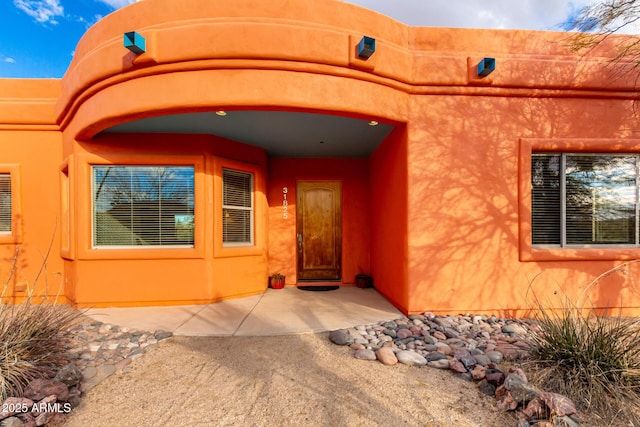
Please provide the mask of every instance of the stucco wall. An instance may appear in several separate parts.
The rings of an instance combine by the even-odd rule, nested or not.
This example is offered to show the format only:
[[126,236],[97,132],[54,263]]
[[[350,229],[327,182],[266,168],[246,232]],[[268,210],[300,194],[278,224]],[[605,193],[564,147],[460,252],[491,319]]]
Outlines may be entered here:
[[55,122],[55,104],[61,92],[60,80],[0,79],[0,173],[11,173],[13,229],[11,235],[0,235],[0,283],[2,287],[2,297],[12,300],[21,300],[32,290],[36,295],[60,296],[60,301],[64,301],[67,289],[60,252],[61,222],[58,215],[60,202],[59,183],[59,162],[61,158],[61,135]]
[[[30,277],[57,218],[65,218],[60,169],[67,170],[69,187],[68,241],[57,242],[51,254],[51,271],[63,270],[67,297],[78,304],[151,304],[210,301],[262,292],[268,275],[277,270],[295,279],[295,229],[281,221],[282,187],[300,179],[343,179],[343,279],[348,284],[356,273],[371,273],[380,292],[404,311],[525,313],[527,293],[533,289],[541,296],[589,294],[597,304],[640,308],[634,263],[629,274],[610,274],[599,288],[587,285],[603,271],[640,256],[640,250],[539,250],[530,248],[530,208],[527,167],[531,148],[639,152],[639,127],[634,104],[637,97],[635,75],[624,61],[612,65],[615,37],[585,56],[573,53],[566,44],[566,34],[548,32],[414,28],[350,4],[329,0],[303,0],[214,2],[202,0],[146,0],[121,9],[92,26],[80,42],[68,71],[62,80],[0,80],[0,149],[9,163],[20,164],[23,185],[25,277]],[[202,237],[193,250],[168,252],[115,251],[108,256],[90,248],[89,164],[163,160],[185,157],[197,165],[198,210]],[[396,128],[368,159],[328,160],[268,159],[265,150],[209,136],[100,134],[105,128],[141,118],[222,109],[305,111],[377,120]],[[227,161],[256,172],[256,247],[228,252],[220,243],[220,167]],[[134,30],[147,37],[148,51],[138,57],[122,47],[122,33]],[[364,34],[376,38],[376,53],[367,61],[355,57],[355,45]],[[496,58],[496,70],[485,78],[478,77],[474,67],[484,57]],[[11,253],[16,247],[6,244],[1,250]]]
[[[542,261],[521,260],[520,248],[527,236],[519,233],[529,219],[530,209],[521,209],[520,186],[522,180],[525,188],[530,185],[529,161],[520,166],[520,157],[529,154],[521,150],[521,139],[538,138],[547,142],[547,149],[560,148],[570,150],[638,152],[637,141],[629,137],[639,133],[632,101],[564,98],[492,97],[488,98],[432,96],[415,98],[415,111],[421,111],[419,119],[410,123],[409,168],[409,245],[410,256],[409,277],[410,311],[433,309],[449,312],[473,311],[523,313],[533,292],[540,298],[551,298],[564,293],[573,298],[581,294],[588,283],[620,262],[638,256],[637,250],[605,249],[558,249],[549,251],[564,256],[564,263],[548,258]],[[640,290],[635,285],[638,269],[633,265],[629,275],[613,274],[587,294],[598,306],[623,305],[636,308]],[[595,146],[587,143],[598,138],[609,138]]]
[[406,127],[400,127],[394,131],[369,159],[370,174],[369,189],[371,200],[371,255],[372,273],[376,289],[397,307],[406,312],[410,303],[410,296],[407,290],[409,263],[407,246],[409,233],[408,220],[408,136]]
[[57,161],[60,157],[61,139],[59,132],[35,131],[0,130],[0,173],[10,173],[12,177],[11,188],[13,194],[12,207],[12,234],[0,236],[0,285],[4,297],[26,297],[31,290],[38,295],[60,295],[64,300],[65,286],[62,261],[60,255],[61,222],[58,215],[60,200],[58,176],[59,172]]

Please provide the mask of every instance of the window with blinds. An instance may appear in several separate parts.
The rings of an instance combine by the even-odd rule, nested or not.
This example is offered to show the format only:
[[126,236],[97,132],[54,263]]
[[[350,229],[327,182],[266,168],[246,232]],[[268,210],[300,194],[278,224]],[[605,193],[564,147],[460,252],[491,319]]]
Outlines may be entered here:
[[229,169],[223,169],[223,236],[223,246],[246,246],[253,245],[253,218],[254,214],[253,201],[253,174]]
[[194,166],[125,166],[121,165],[101,166],[94,165],[92,169],[93,221],[93,247],[194,247]]
[[532,243],[537,246],[586,247],[594,245],[639,246],[638,219],[638,154],[611,154],[533,153],[532,158],[531,178],[532,182]]
[[11,173],[0,173],[0,234],[12,234],[12,198],[11,177]]

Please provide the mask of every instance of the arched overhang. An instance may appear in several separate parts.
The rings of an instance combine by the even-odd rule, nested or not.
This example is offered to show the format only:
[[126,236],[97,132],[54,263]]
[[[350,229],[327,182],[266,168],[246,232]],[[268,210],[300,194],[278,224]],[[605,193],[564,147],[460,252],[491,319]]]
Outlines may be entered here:
[[[346,3],[323,0],[307,2],[291,1],[256,5],[252,2],[240,1],[232,5],[186,0],[177,11],[172,2],[164,0],[147,0],[122,9],[102,20],[89,30],[78,46],[73,62],[63,80],[62,94],[56,109],[65,141],[87,141],[104,131],[167,132],[184,131],[188,121],[204,119],[217,110],[242,111],[243,127],[258,127],[264,121],[293,123],[290,133],[300,128],[300,139],[314,129],[331,127],[342,131],[343,138],[357,134],[371,121],[382,123],[374,133],[374,148],[394,126],[407,121],[409,98],[406,82],[411,72],[410,55],[401,45],[406,39],[406,27],[382,15]],[[374,29],[386,40],[378,43],[378,49],[391,55],[385,63],[377,64],[376,55],[366,60],[356,56],[355,47],[361,36]],[[146,37],[147,51],[139,55],[127,51],[122,44],[122,34],[133,29]],[[220,136],[243,141],[243,128]],[[216,134],[216,130],[202,124],[206,133]],[[350,150],[345,150],[342,156],[349,156]]]
[[[584,96],[584,92],[602,89],[604,83],[612,90],[624,91],[615,96],[628,97],[633,86],[625,80],[610,79],[599,56],[579,63],[570,57],[562,34],[519,31],[498,31],[409,27],[380,14],[337,0],[300,0],[212,2],[193,0],[145,0],[125,7],[106,17],[91,28],[79,43],[72,63],[62,82],[62,92],[56,108],[57,121],[63,129],[66,141],[89,140],[99,133],[127,122],[158,116],[211,111],[223,109],[304,111],[394,124],[410,122],[412,97],[428,94],[510,96]],[[140,55],[127,51],[123,45],[123,34],[134,30],[146,39],[146,51]],[[486,53],[497,56],[498,71],[486,78],[475,75],[476,65]],[[356,54],[356,45],[365,36],[374,37],[376,49],[370,58],[362,58]]]
[[[270,70],[200,70],[188,72],[167,73],[128,80],[105,88],[87,99],[80,105],[66,131],[76,140],[88,141],[101,132],[127,132],[208,133],[256,145],[269,142],[272,135],[274,144],[264,148],[276,155],[304,156],[319,157],[324,152],[330,157],[367,157],[398,122],[402,121],[406,101],[405,94],[386,86],[360,80],[341,77]],[[313,151],[300,144],[311,144],[324,151]],[[227,111],[229,116],[221,117],[214,115],[217,110]],[[372,120],[380,122],[380,126],[368,126]],[[260,132],[265,136],[262,140],[254,136]],[[281,144],[288,140],[289,149]]]

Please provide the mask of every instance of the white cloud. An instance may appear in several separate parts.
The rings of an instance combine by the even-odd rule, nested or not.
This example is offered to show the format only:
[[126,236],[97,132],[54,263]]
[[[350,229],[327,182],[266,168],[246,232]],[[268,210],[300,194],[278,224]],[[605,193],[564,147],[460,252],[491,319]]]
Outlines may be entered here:
[[[519,29],[563,31],[562,24],[566,22],[568,18],[587,5],[599,2],[603,0],[493,0],[489,2],[481,2],[477,0],[343,0],[341,1],[358,5],[378,12],[409,25],[420,26],[476,28]],[[115,9],[143,0],[98,0]]]
[[113,9],[117,9],[136,2],[136,0],[99,0],[103,3],[113,8]]
[[4,57],[4,62],[10,63],[12,64],[16,63],[16,60],[14,58],[10,57],[6,57],[5,59]]
[[342,0],[346,2],[356,4],[377,11],[409,25],[423,26],[481,28],[523,29],[546,30],[561,30],[560,26],[572,12],[598,0],[494,0],[490,2],[480,2],[476,0],[419,0]]
[[100,14],[95,14],[90,18],[86,18],[82,16],[74,16],[73,19],[77,22],[85,25],[87,29],[95,24],[104,17]]
[[59,0],[14,0],[14,5],[25,13],[33,18],[38,22],[43,23],[57,24],[59,22],[54,18],[57,16],[64,16],[64,9]]

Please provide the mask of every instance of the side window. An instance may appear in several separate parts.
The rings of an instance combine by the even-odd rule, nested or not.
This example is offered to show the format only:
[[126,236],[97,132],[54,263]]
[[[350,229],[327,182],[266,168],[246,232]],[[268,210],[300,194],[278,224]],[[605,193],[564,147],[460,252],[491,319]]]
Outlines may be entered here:
[[253,174],[229,169],[223,169],[223,216],[223,246],[250,246],[254,244],[254,230],[253,226],[254,220],[253,185]]
[[11,234],[13,230],[12,220],[13,214],[12,198],[11,175],[10,173],[0,173],[0,234]]
[[532,189],[532,245],[537,246],[581,247],[602,246],[615,246],[640,247],[638,236],[638,156],[634,154],[534,153],[532,157],[531,181]]
[[92,170],[92,198],[93,246],[97,248],[130,247],[194,247],[194,166],[151,166],[93,165]]

